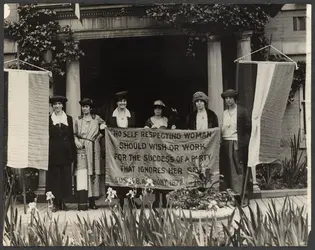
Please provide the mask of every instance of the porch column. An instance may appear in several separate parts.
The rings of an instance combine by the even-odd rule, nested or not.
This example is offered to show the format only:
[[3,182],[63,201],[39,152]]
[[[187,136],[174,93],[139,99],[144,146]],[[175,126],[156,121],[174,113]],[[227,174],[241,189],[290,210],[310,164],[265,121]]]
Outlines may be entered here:
[[67,62],[66,67],[66,96],[68,100],[66,104],[66,113],[71,116],[74,119],[80,115],[80,107],[79,102],[81,97],[80,82],[80,64],[78,60],[74,60],[76,61],[71,61]]
[[[46,180],[46,171],[44,170],[39,170],[39,181],[37,190],[35,192],[36,195],[43,195],[45,194]],[[53,96],[54,95],[53,84],[53,79],[51,76],[49,79],[49,96]],[[44,58],[46,62],[51,62],[53,58],[52,57],[52,53],[50,50],[45,53]],[[49,111],[50,113],[52,112],[52,108],[50,104],[48,102],[49,107]]]
[[251,61],[251,55],[249,55],[251,52],[251,37],[253,32],[251,31],[245,31],[236,34],[238,38],[237,43],[237,58],[247,55],[244,59],[240,59],[243,60]]
[[210,36],[207,43],[207,56],[208,78],[208,94],[209,98],[208,107],[215,112],[218,117],[219,123],[219,127],[222,123],[223,115],[223,99],[221,98],[221,94],[223,91],[223,86],[222,65],[221,42],[218,37]]
[[[237,43],[237,58],[239,58],[245,56],[247,56],[240,60],[240,61],[244,60],[245,61],[251,61],[251,54],[250,56],[251,50],[251,37],[253,32],[251,31],[243,31],[245,32],[238,33],[236,34],[238,38]],[[251,106],[252,104],[253,106],[254,96],[254,91],[253,86],[237,86],[238,89],[245,90],[247,89],[249,91],[244,91],[244,94],[250,95],[252,96],[247,96],[246,100],[252,100]],[[256,192],[260,192],[260,189],[257,182],[256,175],[256,167],[251,167],[252,178],[253,182],[253,191]],[[240,93],[240,97],[241,99],[241,95]],[[241,84],[243,83],[238,83]]]

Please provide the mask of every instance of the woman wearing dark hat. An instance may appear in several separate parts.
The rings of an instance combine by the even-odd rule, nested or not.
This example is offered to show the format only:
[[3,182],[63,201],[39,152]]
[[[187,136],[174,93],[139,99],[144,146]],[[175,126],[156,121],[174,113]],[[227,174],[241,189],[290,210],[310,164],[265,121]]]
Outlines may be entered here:
[[[108,123],[108,127],[121,128],[135,127],[135,117],[134,112],[131,111],[127,109],[127,96],[128,92],[127,91],[124,91],[116,93],[117,108],[113,111],[112,116],[109,120]],[[116,188],[118,199],[119,197],[121,209],[122,208],[123,208],[124,203],[124,199],[127,198],[126,195],[128,193],[129,189],[124,187],[119,187],[117,188]]]
[[236,104],[238,92],[230,88],[220,95],[224,99],[227,109],[223,113],[223,121],[221,134],[222,139],[220,151],[220,171],[223,176],[224,182],[220,189],[228,188],[232,189],[235,194],[236,201],[240,204],[241,199],[240,195],[241,195],[243,185],[245,168],[247,167],[248,149],[249,140],[251,132],[251,121],[246,109]]
[[165,112],[166,107],[164,103],[160,100],[157,100],[153,102],[154,116],[150,117],[146,122],[145,124],[145,128],[170,128],[174,129],[177,127],[174,125],[170,125],[167,117],[163,116]]
[[49,116],[49,163],[46,180],[46,192],[51,191],[55,197],[53,211],[60,210],[65,210],[67,209],[64,203],[64,199],[72,194],[72,174],[71,165],[74,161],[76,156],[76,150],[74,141],[73,122],[72,117],[66,114],[62,109],[67,101],[67,98],[60,96],[55,96],[49,99],[53,109],[53,113]]
[[193,97],[192,101],[196,108],[196,110],[189,115],[187,121],[187,128],[191,130],[206,130],[206,129],[218,127],[218,119],[216,114],[211,110],[206,107],[206,106],[208,102],[208,98],[203,92],[199,91],[193,95]]
[[[104,129],[105,129],[106,125],[105,121],[97,115],[91,113],[93,102],[91,99],[85,98],[79,102],[81,106],[82,115],[75,120],[74,133],[75,131],[75,142],[78,152],[78,158],[80,158],[81,153],[85,153],[86,157],[86,165],[84,164],[77,164],[77,169],[76,173],[77,177],[77,186],[79,197],[79,202],[78,209],[83,210],[87,209],[87,199],[89,202],[89,208],[96,209],[95,201],[99,196],[103,194],[101,186],[105,184],[104,175],[104,168],[99,167],[101,158],[100,140],[103,135],[99,132]],[[80,159],[77,159],[78,163]]]
[[[169,121],[167,117],[163,116],[163,113],[165,113],[166,106],[161,100],[157,100],[153,102],[154,116],[150,117],[146,122],[144,128],[161,128],[168,129],[166,128],[176,129],[176,126],[173,124],[169,124]],[[156,188],[155,193],[155,200],[153,204],[154,207],[158,207],[158,205],[160,198],[160,194],[162,194],[162,207],[166,207],[167,204],[166,195],[171,190],[157,190]]]
[[113,111],[112,116],[109,120],[108,125],[110,127],[122,128],[135,127],[135,116],[133,112],[128,110],[127,107],[127,96],[128,92],[127,91],[117,92],[116,94],[117,108]]

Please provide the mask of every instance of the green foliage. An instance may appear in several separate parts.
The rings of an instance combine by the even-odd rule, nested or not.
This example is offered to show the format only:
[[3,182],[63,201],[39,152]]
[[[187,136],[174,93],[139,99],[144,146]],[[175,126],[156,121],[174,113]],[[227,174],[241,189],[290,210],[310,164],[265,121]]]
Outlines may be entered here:
[[214,36],[224,36],[227,34],[249,30],[257,31],[262,29],[268,21],[269,17],[260,5],[254,4],[231,4],[227,5],[221,4],[158,4],[146,10],[146,15],[160,22],[178,29],[189,36],[187,55],[191,55],[194,56],[193,47],[195,40],[203,42]]
[[[78,59],[85,54],[79,49],[78,43],[75,39],[69,26],[64,27],[60,27],[59,23],[55,20],[56,14],[55,10],[44,9],[40,9],[35,6],[38,4],[21,4],[18,9],[19,19],[18,21],[14,22],[5,21],[4,27],[8,35],[17,42],[19,51],[18,55],[20,60],[46,69],[58,75],[64,75],[65,62],[71,60]],[[52,62],[47,62],[45,59],[45,55],[48,51],[52,53],[53,57]],[[20,63],[20,69],[34,69],[26,64]],[[65,38],[62,40],[59,34],[63,34]],[[10,66],[16,68],[16,64]]]
[[222,224],[218,222],[216,216],[197,221],[193,219],[191,210],[188,216],[180,209],[147,209],[143,206],[139,209],[127,206],[122,210],[112,206],[108,212],[104,211],[99,219],[84,218],[77,215],[77,221],[72,226],[77,233],[71,236],[67,222],[61,226],[58,218],[49,218],[49,216],[31,212],[31,219],[27,226],[23,228],[21,217],[11,204],[11,212],[6,215],[4,230],[4,245],[17,246],[119,246],[242,246],[306,246],[308,235],[307,215],[304,207],[295,207],[287,196],[281,209],[276,208],[275,202],[271,200],[265,215],[257,203],[256,208],[243,209],[239,207],[233,211],[227,222]]
[[299,132],[290,139],[290,143],[291,153],[290,158],[285,158],[280,165],[276,164],[269,164],[261,165],[257,167],[257,180],[261,188],[265,190],[270,189],[296,188],[306,188],[307,184],[307,158],[304,151],[300,149],[300,132]]
[[291,153],[291,158],[289,159],[286,158],[283,162],[283,179],[287,186],[291,188],[296,185],[305,182],[304,184],[306,184],[307,176],[307,159],[304,152],[300,150],[300,133],[297,134],[299,135],[294,135],[293,140],[292,137],[290,141]]

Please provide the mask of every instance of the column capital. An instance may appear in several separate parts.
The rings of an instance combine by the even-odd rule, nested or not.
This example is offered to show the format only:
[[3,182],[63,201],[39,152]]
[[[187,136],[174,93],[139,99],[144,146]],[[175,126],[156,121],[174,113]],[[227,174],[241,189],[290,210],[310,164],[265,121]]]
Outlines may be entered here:
[[236,35],[238,39],[243,40],[245,41],[250,40],[251,37],[253,33],[253,31],[249,30],[241,32],[236,32],[235,35]]
[[207,41],[210,42],[220,41],[221,39],[222,38],[218,35],[207,35]]

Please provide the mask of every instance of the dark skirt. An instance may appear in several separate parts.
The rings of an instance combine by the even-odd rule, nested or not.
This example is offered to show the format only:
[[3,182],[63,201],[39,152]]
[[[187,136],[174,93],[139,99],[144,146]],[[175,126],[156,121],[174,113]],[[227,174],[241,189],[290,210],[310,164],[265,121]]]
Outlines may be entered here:
[[230,189],[238,195],[241,195],[243,186],[243,182],[245,177],[245,168],[244,164],[241,164],[239,159],[238,152],[238,142],[232,140],[228,141],[224,139],[221,144],[220,151],[220,174],[223,175],[223,182],[220,186],[220,190]]
[[72,195],[72,176],[71,165],[65,166],[54,166],[50,165],[47,172],[46,177],[46,192],[51,191],[57,200],[58,199],[63,199],[68,197]]

